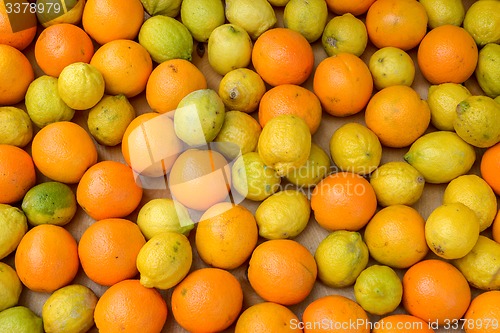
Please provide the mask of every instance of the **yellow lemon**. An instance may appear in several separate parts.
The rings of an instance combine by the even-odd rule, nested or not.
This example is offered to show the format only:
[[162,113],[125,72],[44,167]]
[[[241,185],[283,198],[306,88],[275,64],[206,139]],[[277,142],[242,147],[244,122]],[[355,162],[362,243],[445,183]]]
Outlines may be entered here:
[[456,112],[457,105],[462,101],[472,95],[466,87],[460,84],[452,83],[444,83],[442,84],[429,86],[427,100],[431,115],[431,122],[437,129],[445,131],[454,131],[453,125],[457,115]]
[[182,0],[140,0],[147,13],[151,16],[159,15],[163,15],[171,17],[175,17],[179,14],[181,6]]
[[38,316],[30,309],[24,306],[15,306],[0,312],[0,332],[9,332],[32,333],[44,333],[42,318]]
[[0,262],[0,312],[6,309],[17,305],[22,291],[22,284],[15,270],[10,266],[5,263]]
[[395,47],[384,47],[374,52],[369,60],[368,66],[373,78],[375,87],[379,90],[390,86],[399,85],[411,86],[414,80],[415,74],[415,68],[414,63],[410,56],[405,51]]
[[247,113],[250,113],[254,111],[258,108],[260,101],[266,91],[266,87],[264,82],[260,75],[253,70],[246,68],[238,68],[226,73],[221,80],[219,84],[218,93],[227,109],[230,110],[235,110]]
[[479,52],[478,63],[475,72],[475,76],[479,85],[486,95],[492,98],[500,96],[500,67],[498,64],[500,61],[500,45],[495,43],[487,43]]
[[305,164],[298,168],[294,169],[286,175],[286,179],[290,182],[300,187],[309,187],[314,186],[317,184],[329,173],[331,165],[330,159],[328,155],[321,147],[314,143],[312,143],[309,157]]
[[183,0],[181,4],[180,13],[180,17],[182,22],[188,29],[196,41],[204,43],[208,40],[211,33],[214,29],[223,24],[224,24],[225,20],[224,7],[222,1],[218,0]]
[[36,14],[38,21],[45,28],[55,24],[66,23],[78,25],[81,21],[85,4],[85,0],[66,0],[54,2],[53,0],[37,0],[36,3],[37,7]]
[[33,129],[31,120],[28,114],[23,110],[19,108],[10,106],[0,107],[0,144],[4,144],[13,145],[19,147],[24,147],[30,142],[33,136]]
[[58,79],[58,93],[62,100],[71,108],[77,110],[83,110],[91,108],[97,104],[100,101],[104,94],[105,84],[103,76],[97,69],[97,68],[89,64],[81,62],[77,62],[66,66],[62,71]]
[[311,43],[313,43],[321,37],[327,22],[328,14],[328,10],[326,2],[323,0],[289,0],[284,9],[283,18],[284,27],[291,29],[300,33]]
[[27,218],[21,209],[5,204],[0,204],[0,260],[6,257],[16,249],[19,243],[28,229]]
[[466,31],[470,33],[478,45],[482,46],[491,43],[500,43],[500,2],[495,0],[485,0],[481,1],[477,1],[472,4],[467,11],[463,22],[463,26]]
[[273,6],[277,7],[281,7],[286,6],[286,4],[291,0],[268,0],[269,3]]
[[261,34],[275,25],[277,21],[277,18],[274,10],[271,4],[266,0],[225,0],[225,14],[228,21],[233,24],[239,26],[248,32],[249,36],[254,40],[258,38]]
[[462,0],[418,0],[424,7],[426,11],[428,18],[428,26],[432,29],[444,25],[450,25],[461,26],[465,16],[465,12],[464,5]]
[[357,56],[361,56],[366,48],[368,40],[368,35],[365,23],[348,12],[340,16],[333,17],[326,25],[321,38],[323,48],[324,48],[328,56],[330,56],[345,52],[354,54]]

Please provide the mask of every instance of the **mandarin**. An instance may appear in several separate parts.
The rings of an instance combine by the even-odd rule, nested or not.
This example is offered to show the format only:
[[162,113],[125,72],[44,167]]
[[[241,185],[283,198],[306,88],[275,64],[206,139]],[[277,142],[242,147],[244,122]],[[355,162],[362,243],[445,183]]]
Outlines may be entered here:
[[35,185],[36,181],[36,176],[35,167],[32,158],[27,152],[20,148],[12,145],[0,144],[0,204],[8,204],[20,201],[29,189]]
[[498,332],[500,321],[500,290],[493,290],[491,291],[487,291],[475,297],[472,301],[467,311],[464,316],[464,327],[466,333],[491,333]]
[[34,39],[37,31],[37,19],[35,13],[30,10],[24,12],[16,13],[15,15],[18,20],[23,22],[23,29],[19,29],[19,27],[14,26],[10,20],[8,12],[10,13],[15,10],[15,6],[20,4],[21,1],[17,0],[18,1],[8,1],[9,5],[9,8],[6,7],[5,1],[0,1],[0,44],[5,44],[13,47],[21,51],[25,49]]
[[497,195],[500,195],[500,143],[499,143],[491,147],[486,150],[483,155],[480,164],[480,169],[482,178],[486,181]]
[[341,15],[346,13],[350,13],[355,16],[358,16],[367,12],[370,7],[376,0],[354,0],[350,1],[338,0],[326,0],[327,5],[330,10],[337,15]]
[[0,63],[0,93],[0,105],[13,105],[22,101],[26,93],[31,82],[34,80],[35,76],[33,69],[29,60],[20,50],[8,45],[0,44],[0,59],[3,59]]
[[373,327],[372,333],[434,333],[434,331],[427,322],[417,317],[411,315],[405,314],[392,314],[394,315],[389,315],[381,319],[373,324],[374,328]]
[[298,332],[303,332],[301,328],[298,327],[299,319],[291,310],[284,306],[273,302],[262,302],[249,307],[241,313],[236,323],[235,329],[235,333],[245,333],[249,332],[256,333],[264,333],[271,332],[275,333]]

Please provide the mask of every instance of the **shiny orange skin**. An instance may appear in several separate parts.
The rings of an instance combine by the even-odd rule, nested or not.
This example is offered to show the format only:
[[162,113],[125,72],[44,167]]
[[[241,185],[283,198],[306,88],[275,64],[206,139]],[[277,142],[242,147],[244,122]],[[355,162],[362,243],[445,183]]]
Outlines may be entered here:
[[487,291],[480,294],[473,299],[467,311],[464,316],[465,325],[464,326],[466,333],[492,333],[497,332],[500,324],[500,290],[493,290],[491,291]]
[[12,145],[0,144],[0,204],[9,204],[17,202],[21,200],[29,189],[35,185],[36,181],[36,176],[35,167],[32,158],[27,152],[20,148]]
[[326,0],[327,5],[330,10],[337,15],[341,15],[346,13],[350,13],[355,16],[357,16],[365,13],[376,0],[353,0],[349,1],[339,0]]
[[392,314],[394,315],[389,315],[381,319],[374,324],[374,328],[371,333],[434,333],[434,331],[427,322],[417,317],[411,315],[405,314]]
[[0,63],[0,106],[14,105],[22,101],[31,82],[34,80],[35,76],[32,65],[26,56],[20,50],[8,45],[0,44],[0,56],[2,60]]
[[500,143],[497,144],[487,149],[484,153],[481,160],[480,167],[481,174],[482,178],[486,181],[497,195],[500,195]]
[[[15,14],[19,20],[23,20],[23,26],[28,28],[21,30],[16,29],[12,27],[7,11],[8,10],[5,4],[5,1],[0,1],[0,44],[5,44],[13,47],[21,51],[25,49],[34,40],[37,30],[37,19],[35,13],[32,13],[29,9],[18,14]],[[16,1],[8,1],[12,6],[10,10],[15,10],[14,4],[23,2],[18,0]],[[23,4],[21,8],[25,8]]]
[[271,302],[262,302],[251,306],[241,313],[235,327],[235,333],[245,333],[249,332],[256,333],[266,333],[270,332],[277,333],[288,333],[293,332],[298,333],[304,331],[298,326],[299,321],[298,317],[288,308],[279,304]]

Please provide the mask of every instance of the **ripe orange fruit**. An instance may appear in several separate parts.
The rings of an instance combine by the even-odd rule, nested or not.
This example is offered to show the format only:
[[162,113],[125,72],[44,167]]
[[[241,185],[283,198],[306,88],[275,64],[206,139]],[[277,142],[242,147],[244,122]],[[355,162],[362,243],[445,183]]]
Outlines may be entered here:
[[138,332],[147,333],[157,333],[161,331],[165,324],[167,317],[168,309],[165,301],[159,292],[153,288],[147,288],[141,285],[139,280],[133,279],[118,282],[106,290],[99,299],[96,305],[94,313],[94,318],[96,326],[100,332],[111,332],[134,333]]
[[132,213],[138,206],[142,198],[143,190],[138,179],[134,175],[130,167],[120,162],[107,160],[99,162],[94,165],[87,170],[82,177],[78,185],[76,193],[77,202],[87,214],[96,220],[100,220],[110,218],[119,218],[124,217]]
[[77,243],[75,239],[67,230],[59,226],[48,224],[42,224],[31,229],[25,234],[18,246],[15,255],[15,266],[19,277],[23,284],[31,290],[37,292],[52,292],[60,288],[69,284],[77,274],[79,266],[79,260],[77,250]]
[[82,267],[85,273],[92,281],[105,286],[110,286],[123,280],[129,279],[138,274],[136,263],[137,256],[141,248],[146,242],[137,224],[125,219],[115,218],[111,218],[98,221],[90,225],[82,234],[78,246],[78,253]]
[[51,123],[41,129],[34,137],[32,143],[32,155],[35,165],[42,174],[53,180],[65,183],[78,183],[86,170],[97,162],[97,152],[96,147],[92,139],[85,129],[75,123],[67,121]]
[[373,327],[372,333],[434,333],[433,329],[429,327],[429,324],[425,321],[417,317],[411,315],[405,314],[394,314],[385,317],[373,324],[374,328]]
[[296,241],[288,239],[275,239],[266,241],[257,246],[253,252],[249,262],[248,275],[248,279],[255,292],[265,300],[284,305],[290,305],[297,304],[304,300],[310,293],[314,285],[317,275],[317,266],[313,256],[308,249]]
[[147,82],[146,89],[146,98],[149,105],[154,111],[161,113],[166,113],[175,110],[182,98],[194,91],[207,88],[207,82],[204,75],[194,64],[187,60],[183,59],[171,59],[159,64],[152,72]]
[[358,57],[349,53],[342,53],[335,56],[328,57],[322,60],[317,67],[314,75],[313,84],[313,90],[320,100],[324,110],[334,116],[342,117],[352,115],[361,111],[367,104],[371,96],[373,89],[373,80],[368,66]]
[[481,160],[480,167],[481,174],[482,178],[486,181],[497,195],[500,195],[500,143],[497,144],[487,149],[484,153]]
[[368,10],[366,16],[366,26],[368,34],[370,40],[377,48],[381,48],[390,46],[399,48],[405,51],[409,50],[417,46],[425,35],[427,31],[428,16],[424,7],[420,2],[412,0],[379,0],[374,2]]
[[[6,11],[15,11],[15,5],[21,3],[21,1],[8,1],[11,6],[8,10],[4,1],[0,1],[0,44],[5,44],[13,47],[21,51],[25,49],[33,40],[37,31],[37,19],[35,13],[31,12],[29,8],[26,11],[22,10],[18,13],[12,13],[13,17],[15,15],[18,20],[23,22],[22,27],[16,26],[16,22],[10,22],[9,16]],[[23,4],[20,8],[24,8]]]
[[216,268],[205,268],[192,271],[187,277],[177,285],[173,291],[171,300],[172,306],[172,312],[177,323],[189,332],[217,332],[222,331],[231,325],[237,318],[242,307],[243,298],[243,294],[241,286],[238,280],[228,271]]
[[498,211],[496,216],[494,222],[493,220],[492,229],[492,238],[498,243],[500,243],[500,211]]
[[45,74],[55,77],[59,76],[61,72],[66,66],[76,62],[80,62],[89,63],[94,53],[94,46],[91,39],[83,29],[75,25],[66,23],[61,23],[50,26],[42,31],[40,35],[37,39],[35,45],[34,53],[37,64],[42,69]]
[[82,24],[84,29],[95,41],[101,45],[116,39],[128,39],[132,40],[136,38],[144,19],[144,9],[140,0],[130,0],[126,1],[118,0],[87,0],[84,9],[82,19]]
[[357,0],[353,1],[333,0],[326,0],[327,5],[330,10],[334,13],[338,15],[342,15],[346,13],[350,13],[355,16],[358,16],[365,13],[376,0]]
[[468,79],[474,72],[478,59],[478,51],[476,43],[470,34],[463,28],[451,25],[444,25],[433,29],[423,38],[418,48],[417,57],[418,65],[422,74],[431,84],[452,83],[462,83]]
[[94,66],[100,71],[104,78],[105,82],[105,90],[107,94],[114,95],[123,94],[129,98],[136,96],[144,90],[149,77],[152,71],[152,60],[147,50],[137,42],[130,40],[120,39],[122,40],[114,40],[103,45],[96,51],[89,63]]
[[459,320],[463,316],[467,309],[471,300],[471,291],[468,282],[459,270],[449,263],[442,260],[434,259],[427,259],[419,262],[409,268],[404,274],[402,282],[404,291],[402,301],[404,307],[408,313],[429,322],[437,322],[441,325],[448,321]]
[[263,302],[251,306],[241,313],[236,323],[235,329],[235,333],[245,333],[249,332],[256,333],[264,333],[271,332],[275,333],[298,332],[303,332],[299,325],[300,322],[298,318],[291,310],[284,306],[273,302]]
[[13,105],[22,101],[30,84],[34,79],[34,72],[29,60],[27,58],[22,52],[13,47],[8,45],[0,44],[0,59],[3,59],[0,63],[0,77],[2,78],[0,81],[0,105]]
[[322,227],[328,230],[346,230],[355,231],[359,230],[367,224],[375,212],[377,207],[377,201],[375,193],[370,183],[364,178],[357,174],[349,172],[337,172],[326,177],[318,183],[311,194],[311,207],[314,212],[315,219]]
[[418,93],[410,87],[402,85],[397,85],[385,88],[379,91],[372,97],[367,106],[365,112],[365,123],[377,136],[382,144],[388,147],[400,148],[410,145],[426,131],[430,122],[430,110],[426,101],[421,99]]
[[290,84],[284,84],[272,88],[265,92],[260,101],[258,115],[260,125],[264,127],[269,120],[281,114],[292,114],[298,116],[304,120],[310,129],[311,134],[315,133],[320,124],[322,116],[322,109],[321,104],[317,96],[309,90],[301,86]]
[[[302,318],[304,325],[304,333],[325,332],[347,332],[370,333],[369,319],[365,311],[361,306],[354,301],[344,296],[338,295],[329,295],[318,298],[309,304],[308,304],[304,311]],[[323,323],[322,327],[319,323]]]
[[500,290],[493,290],[491,291],[487,291],[475,297],[472,301],[467,311],[464,316],[464,327],[466,333],[492,333],[497,332],[500,324]]
[[252,52],[252,63],[257,73],[261,76],[264,81],[272,86],[276,86],[282,84],[294,84],[299,85],[306,81],[312,72],[314,64],[314,54],[311,46],[305,37],[298,32],[287,28],[272,28],[261,34],[255,41]]
[[0,144],[0,188],[2,189],[0,192],[0,204],[7,204],[14,203],[21,200],[29,189],[35,185],[36,179],[35,167],[32,158],[27,152],[20,148],[12,145]]

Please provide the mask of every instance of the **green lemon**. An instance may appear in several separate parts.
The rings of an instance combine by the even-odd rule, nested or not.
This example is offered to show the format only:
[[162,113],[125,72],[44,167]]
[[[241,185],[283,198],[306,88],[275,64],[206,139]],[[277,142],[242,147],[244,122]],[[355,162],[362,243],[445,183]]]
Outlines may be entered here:
[[74,192],[68,185],[58,182],[44,182],[31,188],[24,197],[22,203],[22,209],[26,215],[29,223],[34,226],[42,224],[52,224],[61,226],[65,225],[71,221],[75,214],[77,209],[77,204]]
[[500,66],[498,65],[500,62],[500,45],[495,43],[487,43],[479,52],[478,63],[475,71],[475,75],[479,85],[486,95],[492,98],[500,96]]
[[78,25],[81,21],[85,4],[85,0],[37,0],[36,3],[37,7],[36,14],[38,21],[45,28],[55,24],[66,23]]
[[414,63],[410,56],[405,51],[395,47],[384,47],[374,52],[369,60],[369,69],[373,77],[375,87],[379,90],[390,86],[401,85],[411,86],[414,80],[415,74],[415,68]]
[[432,29],[444,25],[450,25],[461,26],[465,16],[465,12],[464,5],[462,0],[418,0],[424,7],[426,11],[428,18],[428,26]]
[[364,51],[367,45],[368,39],[368,35],[365,23],[348,12],[340,16],[333,17],[326,25],[322,35],[322,45],[329,57],[340,53],[351,53],[360,56]]
[[94,311],[98,298],[92,290],[83,285],[73,284],[61,288],[52,293],[45,302],[42,308],[42,317],[44,328],[46,333],[83,333],[88,331],[94,324]]
[[472,95],[470,91],[463,85],[455,83],[444,83],[442,84],[429,86],[427,100],[431,114],[431,122],[437,129],[445,131],[454,131],[453,125],[457,115],[456,112],[457,105],[468,97]]
[[404,156],[404,159],[424,176],[426,182],[431,183],[446,183],[457,177],[467,173],[470,170],[476,159],[476,154],[474,148],[463,140],[455,132],[441,131],[437,131],[423,135],[413,143],[408,151]]
[[182,0],[140,0],[147,13],[152,16],[159,15],[165,15],[171,17],[175,17],[179,14],[181,6]]
[[342,230],[338,230],[331,233],[321,241],[317,248],[314,256],[318,266],[318,276],[320,280],[328,286],[336,288],[341,288],[354,284],[360,273],[366,268],[369,258],[369,254],[367,246],[363,240],[360,233],[351,231]]
[[30,333],[44,333],[42,318],[36,315],[33,311],[28,308],[24,306],[15,306],[0,312],[0,332]]
[[141,231],[148,240],[160,233],[170,231],[181,233],[187,236],[194,227],[194,223],[189,214],[188,210],[180,203],[169,198],[156,198],[150,200],[140,208],[136,221]]
[[183,0],[181,5],[180,14],[181,21],[188,29],[196,41],[201,42],[207,42],[208,39],[212,31],[219,26],[225,23],[224,7],[221,0]]
[[500,2],[496,0],[484,0],[482,1],[477,1],[472,4],[467,11],[463,23],[463,28],[470,33],[478,45],[482,46],[491,43],[500,43]]
[[328,10],[326,2],[323,0],[290,0],[286,5],[284,10],[283,19],[284,27],[294,30],[300,33],[311,43],[313,43],[321,37],[327,22],[328,14]]
[[14,306],[18,304],[19,298],[22,291],[22,284],[15,270],[10,266],[0,261],[0,312],[6,309]]
[[100,101],[104,94],[105,85],[104,78],[97,68],[89,64],[81,62],[76,62],[65,67],[60,74],[58,81],[58,92],[61,99],[71,108],[77,110],[83,110],[91,108],[97,104]]
[[401,280],[393,269],[388,266],[382,265],[373,265],[363,270],[358,277],[354,285],[354,293],[356,301],[361,305],[364,310],[372,314],[379,315],[387,314],[395,310],[399,305],[402,299],[403,288]]
[[259,205],[255,213],[257,224],[259,228],[259,235],[264,238],[269,239],[278,239],[293,238],[297,236],[304,230],[308,223],[311,209],[309,201],[305,194],[300,191],[290,189],[277,192],[266,199]]
[[253,70],[246,68],[240,68],[233,70],[224,75],[219,84],[218,93],[222,100],[228,110],[235,110],[247,113],[250,113],[256,110],[262,97],[266,91],[266,87],[264,82],[260,75]]
[[24,147],[30,142],[33,136],[33,129],[31,120],[28,114],[23,110],[16,107],[8,106],[0,107],[0,144],[4,144],[13,145],[19,147]]
[[22,238],[28,229],[27,218],[21,209],[5,204],[0,204],[0,259],[4,258],[14,251],[17,247]]
[[167,231],[156,235],[146,242],[139,252],[137,259],[137,267],[140,274],[140,283],[146,287],[150,288],[167,289],[171,288],[178,284],[188,273],[191,267],[192,261],[192,249],[189,241],[187,237],[179,233]]
[[294,168],[286,175],[286,179],[290,182],[300,187],[309,187],[314,186],[320,182],[328,173],[330,171],[331,163],[328,155],[321,147],[312,142],[309,157],[305,164],[298,168]]
[[157,15],[149,18],[144,22],[140,29],[138,36],[138,41],[150,54],[153,60],[157,63],[161,63],[167,60],[179,58],[188,60],[192,60],[193,44],[193,39],[189,31],[186,26],[176,19],[172,17],[161,15]]
[[125,95],[119,94],[120,95],[112,96],[106,95],[91,109],[88,115],[87,124],[91,134],[100,144],[108,146],[115,146],[121,143],[124,134],[128,126],[136,116],[134,107],[130,103]]
[[241,27],[248,32],[249,36],[254,40],[258,38],[261,34],[275,25],[277,21],[277,18],[274,10],[271,4],[266,0],[225,0],[225,13],[227,20],[231,23]]

